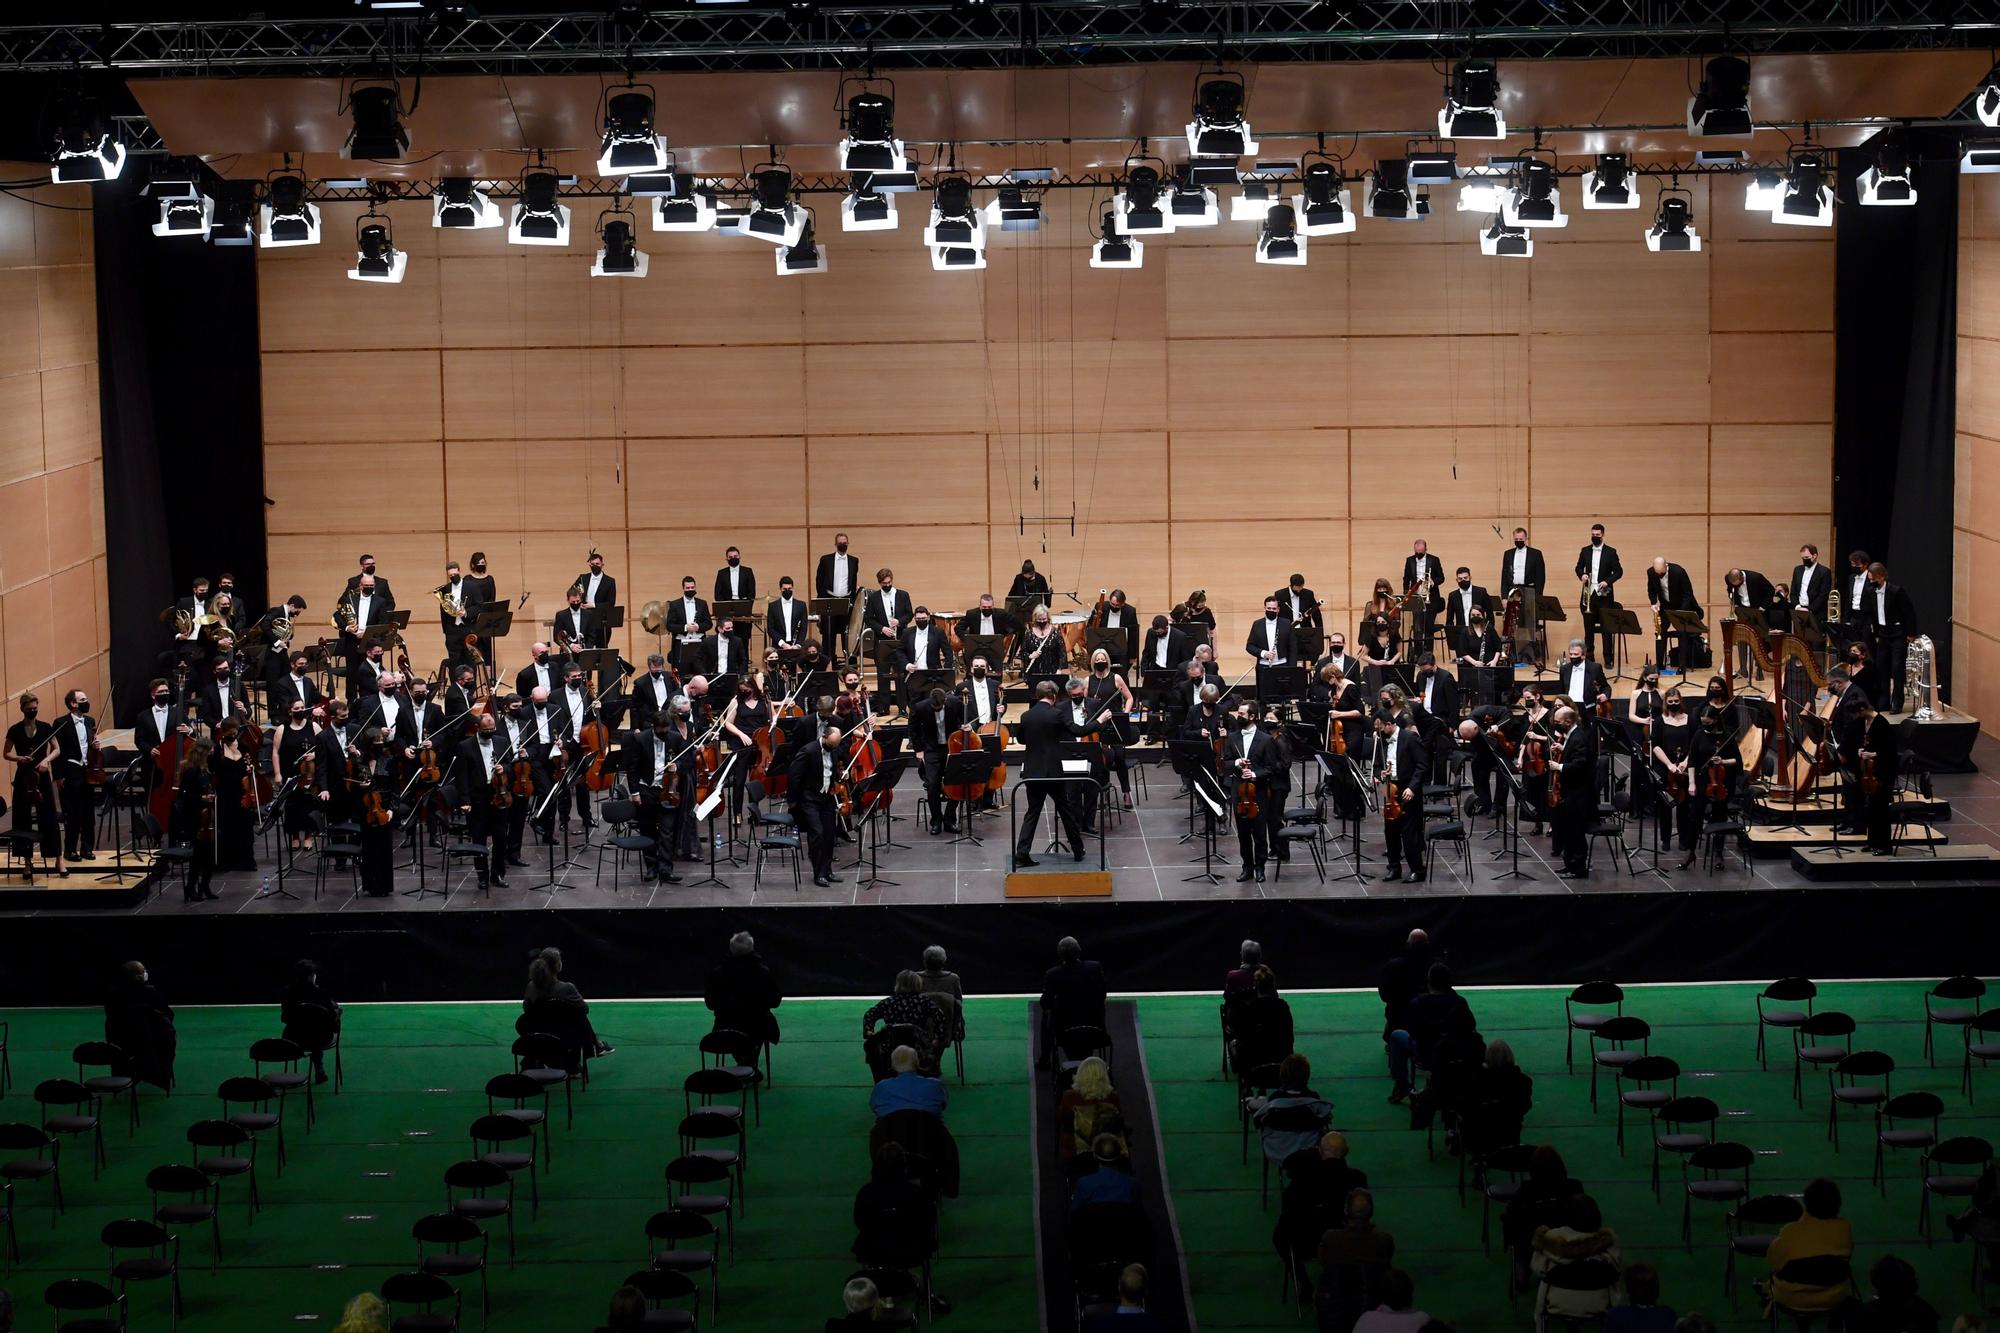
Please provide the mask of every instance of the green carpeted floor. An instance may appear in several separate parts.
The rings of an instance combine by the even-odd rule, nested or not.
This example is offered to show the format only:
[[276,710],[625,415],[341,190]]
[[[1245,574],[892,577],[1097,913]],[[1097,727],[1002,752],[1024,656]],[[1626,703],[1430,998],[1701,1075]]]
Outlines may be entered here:
[[[224,1220],[225,1269],[210,1277],[206,1234],[189,1234],[183,1252],[187,1328],[265,1333],[312,1317],[330,1327],[347,1297],[414,1263],[413,1220],[443,1206],[442,1171],[471,1152],[465,1129],[485,1109],[484,1080],[508,1069],[515,1007],[508,1005],[351,1006],[345,1028],[347,1083],[340,1097],[323,1096],[317,1129],[308,1137],[298,1104],[287,1119],[290,1164],[280,1179],[270,1144],[259,1155],[263,1211],[250,1223],[234,1184]],[[598,1326],[611,1288],[646,1260],[643,1220],[664,1205],[663,1165],[673,1155],[683,1076],[699,1063],[694,1044],[711,1017],[698,1003],[599,1004],[592,1017],[617,1054],[598,1064],[590,1091],[578,1094],[574,1130],[555,1130],[553,1169],[542,1178],[540,1221],[530,1221],[521,1182],[517,1272],[506,1271],[503,1232],[495,1231],[492,1328],[498,1333],[547,1333]],[[835,1312],[851,1263],[850,1201],[867,1174],[868,1072],[859,1055],[859,1002],[788,1003],[762,1126],[751,1131],[748,1207],[737,1226],[737,1260],[723,1270],[722,1325],[744,1329],[810,1329]],[[959,1305],[952,1327],[1011,1333],[1034,1325],[1033,1219],[1027,1162],[1025,1004],[992,999],[968,1005],[968,1088],[952,1085],[951,1127],[960,1144],[966,1188],[948,1210],[939,1288]],[[185,1126],[218,1110],[209,1089],[247,1068],[250,1041],[277,1032],[276,1011],[246,1008],[180,1010],[179,1092],[170,1099],[148,1088],[138,1137],[127,1139],[122,1106],[106,1118],[109,1167],[93,1181],[87,1150],[65,1147],[63,1176],[69,1209],[53,1228],[42,1188],[17,1190],[22,1260],[0,1283],[15,1293],[25,1328],[42,1325],[42,1288],[60,1275],[103,1276],[99,1229],[115,1217],[147,1215],[144,1175],[154,1164],[188,1160]],[[76,1042],[102,1036],[97,1011],[8,1012],[15,1086],[0,1103],[0,1120],[37,1118],[30,1090],[42,1078],[75,1074],[66,1057]],[[165,1290],[134,1288],[132,1327],[166,1328]],[[476,1327],[476,1287],[466,1313]]]
[[[1914,1154],[1891,1159],[1886,1199],[1869,1183],[1874,1131],[1866,1113],[1848,1112],[1838,1155],[1826,1141],[1827,1080],[1808,1076],[1803,1110],[1792,1101],[1790,1042],[1781,1038],[1768,1074],[1754,1063],[1753,986],[1631,988],[1625,1009],[1653,1024],[1653,1051],[1681,1061],[1683,1094],[1709,1096],[1724,1109],[1721,1133],[1759,1150],[1751,1181],[1758,1192],[1795,1192],[1817,1174],[1838,1180],[1859,1240],[1856,1269],[1891,1251],[1917,1265],[1925,1295],[1945,1317],[1974,1308],[1968,1249],[1951,1243],[1933,1206],[1938,1243],[1928,1250],[1917,1230],[1918,1187]],[[1456,1161],[1442,1153],[1427,1161],[1423,1134],[1409,1130],[1406,1109],[1388,1105],[1378,999],[1360,994],[1294,997],[1297,1047],[1313,1061],[1315,1089],[1330,1100],[1377,1197],[1377,1223],[1396,1235],[1398,1261],[1416,1278],[1419,1305],[1467,1330],[1528,1327],[1529,1299],[1505,1302],[1503,1260],[1480,1253],[1478,1195],[1461,1211],[1456,1194]],[[1221,1080],[1216,1001],[1194,997],[1145,999],[1139,1014],[1168,1149],[1168,1166],[1201,1324],[1208,1329],[1296,1329],[1278,1297],[1280,1270],[1269,1240],[1275,1213],[1260,1209],[1257,1146],[1242,1164],[1232,1082]],[[1694,1253],[1682,1249],[1679,1172],[1668,1174],[1663,1202],[1655,1203],[1648,1184],[1651,1138],[1628,1127],[1628,1154],[1621,1160],[1614,1144],[1614,1103],[1600,1086],[1600,1111],[1592,1115],[1581,1044],[1577,1074],[1565,1074],[1562,991],[1498,990],[1468,993],[1485,1036],[1507,1038],[1536,1085],[1526,1140],[1556,1144],[1620,1235],[1625,1262],[1648,1261],[1662,1269],[1666,1304],[1707,1313],[1723,1328],[1763,1327],[1746,1284],[1731,1303],[1722,1297],[1722,1209],[1696,1207]],[[1899,1062],[1892,1090],[1933,1089],[1947,1104],[1943,1133],[2000,1137],[2000,1077],[1989,1073],[1977,1084],[1978,1110],[1959,1095],[1960,1037],[1942,1028],[1939,1069],[1923,1064],[1922,985],[1837,983],[1822,986],[1819,1008],[1849,1011],[1857,1021],[1856,1049],[1883,1048]]]

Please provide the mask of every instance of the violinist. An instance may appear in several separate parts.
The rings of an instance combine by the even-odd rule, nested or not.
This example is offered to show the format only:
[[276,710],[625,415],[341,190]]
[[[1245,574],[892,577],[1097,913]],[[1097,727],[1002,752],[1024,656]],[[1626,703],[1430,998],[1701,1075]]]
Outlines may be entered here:
[[243,806],[245,790],[252,791],[254,800],[257,755],[244,750],[242,728],[235,721],[225,721],[214,729],[213,748],[209,762],[217,799],[214,820],[214,857],[217,870],[256,872],[255,835],[257,808]]
[[1705,804],[1699,790],[1707,776],[1692,769],[1692,761],[1696,728],[1685,708],[1680,688],[1674,688],[1665,694],[1649,728],[1650,751],[1659,785],[1657,812],[1659,844],[1666,845],[1670,825],[1675,830],[1676,844],[1685,855],[1678,869],[1690,868],[1695,860],[1698,817]]
[[[537,733],[525,701],[519,695],[508,695],[498,703],[500,713],[497,734],[505,752],[504,761],[511,770],[516,760],[527,759],[533,768]],[[522,854],[531,801],[515,796],[508,808],[508,852],[506,864],[512,866],[526,866]]]
[[950,735],[967,727],[964,701],[940,688],[933,688],[915,704],[910,716],[910,743],[919,753],[922,778],[930,805],[929,832],[934,836],[942,832],[957,833],[957,802],[947,802],[943,794],[944,769],[948,758]]
[[1558,693],[1564,694],[1581,709],[1587,711],[1608,700],[1610,689],[1603,666],[1586,656],[1584,639],[1571,639],[1568,644],[1565,657],[1558,669]]
[[357,789],[345,780],[357,756],[354,743],[359,731],[350,722],[347,701],[332,697],[325,703],[327,722],[316,738],[314,786],[318,801],[329,823],[353,822],[357,805]]
[[[691,816],[696,804],[697,766],[693,754],[687,754],[678,765],[679,817],[662,823],[666,844],[676,859],[692,862],[696,857],[697,821]],[[682,755],[690,749],[696,737],[693,721],[693,699],[686,693],[674,699],[663,717],[667,725],[667,740],[671,755]],[[660,719],[656,717],[654,726],[657,731]]]
[[787,800],[798,827],[805,836],[815,887],[824,888],[841,879],[832,866],[837,813],[831,792],[843,758],[842,730],[834,724],[823,725],[816,737],[795,748],[788,771]]
[[393,896],[396,826],[400,812],[395,808],[398,786],[395,757],[381,729],[372,727],[363,730],[356,741],[355,782],[362,808],[360,818],[360,877],[362,891],[372,897]]
[[55,866],[58,875],[67,876],[63,836],[56,792],[54,727],[39,719],[39,699],[30,691],[19,697],[21,720],[9,728],[5,736],[5,759],[12,767],[13,829],[19,841],[21,835],[32,835],[46,861]]
[[[581,667],[573,663],[566,666],[562,694],[551,699],[551,712],[556,719],[555,734],[566,764],[580,764],[583,760],[582,727],[595,713],[597,705]],[[575,811],[586,833],[595,827],[590,800],[590,790],[579,776],[568,784],[568,793],[559,811],[566,824],[571,808]]]
[[193,849],[184,884],[184,903],[219,900],[212,886],[215,862],[214,827],[213,822],[216,794],[210,770],[211,742],[206,736],[197,736],[189,745],[183,757],[170,817],[169,841]]
[[[1358,685],[1347,677],[1339,666],[1330,662],[1319,668],[1317,681],[1309,692],[1308,701],[1326,707],[1328,724],[1338,724],[1345,748],[1358,759],[1365,753],[1365,715]],[[1332,748],[1330,733],[1328,748]]]
[[1540,836],[1549,813],[1547,764],[1549,753],[1555,739],[1552,713],[1544,700],[1539,686],[1529,684],[1521,690],[1519,700],[1522,710],[1521,748],[1517,763],[1521,778],[1525,803],[1530,809],[1533,821],[1529,836]]
[[[1282,803],[1274,793],[1273,777],[1287,773],[1276,742],[1257,725],[1257,706],[1247,699],[1238,702],[1230,719],[1230,733],[1224,744],[1219,772],[1231,785],[1229,790],[1239,793],[1236,803],[1236,822],[1242,866],[1236,882],[1263,881],[1275,833],[1272,811],[1277,813],[1276,825],[1282,824]],[[1240,792],[1247,785],[1249,793]]]
[[1228,726],[1226,714],[1221,704],[1221,689],[1213,683],[1204,681],[1197,687],[1194,704],[1190,708],[1181,728],[1181,738],[1190,741],[1199,740],[1212,746],[1223,738]]
[[688,807],[682,803],[679,764],[681,744],[676,743],[672,708],[656,716],[649,727],[628,732],[621,744],[625,783],[635,805],[637,825],[642,836],[652,839],[653,845],[645,850],[643,881],[682,882],[672,871],[679,820]]
[[1743,766],[1736,744],[1737,736],[1728,723],[1729,713],[1711,710],[1703,715],[1695,730],[1690,749],[1690,769],[1692,777],[1691,803],[1697,808],[1697,826],[1728,820],[1730,803],[1742,787]]
[[470,664],[464,664],[453,669],[452,682],[440,693],[439,728],[448,727],[451,735],[439,737],[440,744],[455,749],[457,741],[469,737],[476,728],[473,709],[480,703],[476,671]]
[[86,691],[74,688],[65,694],[65,716],[55,725],[53,777],[60,787],[61,811],[64,823],[64,855],[66,860],[86,859],[94,854],[95,819],[94,814],[96,790],[89,781],[90,755],[96,743],[96,720],[90,716],[91,704]]
[[459,811],[464,815],[468,840],[483,849],[476,860],[479,888],[506,887],[505,870],[509,860],[509,810],[494,808],[495,789],[505,790],[509,780],[506,745],[493,715],[481,715],[473,734],[458,743],[452,766],[452,787],[459,796]]
[[1705,690],[1705,704],[1701,721],[1706,721],[1710,715],[1720,718],[1725,729],[1729,728],[1736,707],[1726,680],[1721,675],[1711,675]]
[[739,680],[734,698],[726,706],[722,719],[722,738],[726,753],[743,755],[731,766],[729,781],[733,811],[741,811],[749,773],[757,758],[756,733],[772,724],[774,715],[772,704],[766,695],[765,679],[762,673],[752,673]]
[[1492,813],[1497,819],[1504,819],[1511,786],[1497,771],[1503,763],[1512,763],[1526,725],[1526,717],[1502,704],[1484,703],[1473,708],[1469,716],[1459,723],[1458,736],[1469,744],[1474,794],[1466,813],[1477,815]]
[[[1378,714],[1375,721],[1376,742],[1382,757],[1386,855],[1389,868],[1385,883],[1396,881],[1404,863],[1410,868],[1403,882],[1420,883],[1426,879],[1423,802],[1428,759],[1413,717],[1407,711],[1394,714]],[[1391,797],[1398,808],[1394,819],[1389,818]]]
[[[277,734],[274,777],[278,783],[300,775],[300,763],[306,756],[315,752],[319,730],[304,701],[295,699],[291,704],[287,719]],[[287,800],[285,811],[285,826],[293,852],[310,850],[313,841],[312,802],[304,798]]]
[[[1504,674],[1511,665],[1510,649],[1494,631],[1483,606],[1475,605],[1459,632],[1458,684],[1477,703],[1499,703],[1501,698]],[[1455,594],[1451,605],[1459,605]]]
[[[538,688],[531,693],[523,712],[516,757],[525,757],[530,761],[536,795],[532,803],[534,808],[532,822],[543,843],[554,841],[555,804],[546,800],[554,781],[554,755],[566,753],[566,731],[560,710],[553,704],[547,691]],[[567,822],[567,809],[561,812]]]
[[1597,808],[1597,742],[1595,726],[1569,705],[1557,709],[1553,720],[1558,742],[1550,754],[1551,769],[1560,775],[1560,799],[1551,813],[1555,835],[1554,848],[1563,858],[1559,878],[1583,878],[1588,874],[1589,830]]
[[857,670],[850,668],[843,674],[841,681],[841,692],[835,699],[835,712],[841,725],[851,728],[876,712],[874,700],[862,689],[861,676]]
[[1891,809],[1900,770],[1900,746],[1895,730],[1887,717],[1864,694],[1856,709],[1862,727],[1860,745],[1856,756],[1860,774],[1859,787],[1865,812],[1866,848],[1872,854],[1894,856]]
[[1444,782],[1446,756],[1459,714],[1456,685],[1452,678],[1438,671],[1435,653],[1425,652],[1418,661],[1411,687],[1409,704],[1431,760],[1430,778],[1434,782]]

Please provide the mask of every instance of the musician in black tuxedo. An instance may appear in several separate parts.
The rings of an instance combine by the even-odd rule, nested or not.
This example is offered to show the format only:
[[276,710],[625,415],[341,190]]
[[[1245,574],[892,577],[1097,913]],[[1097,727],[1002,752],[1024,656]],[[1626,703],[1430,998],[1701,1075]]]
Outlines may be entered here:
[[976,606],[967,609],[958,619],[957,632],[961,639],[970,636],[1001,636],[1018,634],[1022,627],[1020,619],[1003,606],[998,605],[991,593],[983,593]]
[[1889,582],[1886,565],[1876,560],[1868,566],[1868,585],[1862,592],[1860,623],[1866,627],[1873,662],[1882,674],[1873,697],[1878,707],[1893,713],[1904,710],[1904,680],[1909,639],[1921,632],[1913,603],[1904,587]]
[[913,617],[914,608],[909,593],[895,586],[893,571],[885,566],[876,572],[877,589],[866,595],[863,611],[863,628],[876,631],[877,642],[894,643]]
[[1555,693],[1567,695],[1581,710],[1589,711],[1609,698],[1609,684],[1602,665],[1586,657],[1584,642],[1579,638],[1569,642],[1565,658],[1558,665]]
[[1604,544],[1605,527],[1595,523],[1590,530],[1591,541],[1580,550],[1575,569],[1576,578],[1590,584],[1592,609],[1584,618],[1583,640],[1587,645],[1594,634],[1600,638],[1603,646],[1602,661],[1610,662],[1613,656],[1613,635],[1605,625],[1599,611],[1603,606],[1616,606],[1616,584],[1623,572],[1616,549]]
[[1486,610],[1488,597],[1485,589],[1473,583],[1470,567],[1461,566],[1455,571],[1454,583],[1445,600],[1445,621],[1450,649],[1454,655],[1464,654],[1468,626],[1473,612]]
[[796,823],[806,839],[815,887],[826,887],[840,880],[832,865],[838,817],[830,791],[841,764],[842,734],[838,727],[830,724],[821,727],[817,738],[796,747],[789,766],[786,798]]
[[667,603],[664,609],[666,631],[678,646],[676,656],[683,674],[692,674],[701,670],[702,636],[706,636],[713,627],[709,603],[696,595],[696,584],[692,575],[683,577],[681,597]]
[[1503,682],[1510,674],[1511,650],[1494,630],[1484,611],[1475,608],[1461,638],[1457,664],[1457,681],[1462,691],[1478,703],[1500,702],[1503,692]]
[[[1789,608],[1777,600],[1775,589],[1770,580],[1759,571],[1736,568],[1725,572],[1725,586],[1731,617],[1739,608],[1754,609],[1766,616],[1769,628],[1782,631],[1789,630]],[[1737,672],[1747,678],[1762,679],[1764,674],[1757,664],[1748,642],[1736,646]]]
[[449,730],[448,746],[455,751],[459,742],[473,735],[477,727],[477,718],[473,710],[478,703],[476,674],[468,663],[454,668],[451,682],[440,693],[438,706],[443,720],[440,725]]
[[1597,743],[1595,726],[1568,705],[1557,709],[1552,720],[1559,731],[1562,753],[1554,765],[1560,772],[1561,800],[1552,813],[1555,849],[1562,858],[1561,878],[1581,878],[1588,874],[1589,830],[1597,807]]
[[[1512,543],[1500,558],[1499,598],[1504,603],[1520,591],[1515,635],[1530,644],[1538,640],[1540,628],[1538,599],[1546,589],[1546,567],[1543,553],[1537,548],[1529,546],[1527,529],[1518,527],[1512,533]],[[1503,610],[1495,623],[1497,628],[1505,624],[1505,614]]]
[[585,605],[581,588],[573,586],[566,593],[566,606],[556,614],[552,632],[552,641],[568,644],[563,656],[565,660],[572,658],[578,651],[600,647],[601,623],[598,611]]
[[1385,883],[1395,881],[1406,863],[1409,870],[1404,882],[1415,883],[1425,880],[1425,850],[1423,805],[1429,761],[1413,716],[1406,711],[1394,715],[1378,714],[1375,721],[1376,744],[1381,753],[1383,786],[1394,786],[1401,807],[1399,819],[1385,822],[1386,854],[1389,868]]
[[1791,606],[1810,611],[1816,628],[1824,632],[1833,586],[1832,572],[1820,563],[1816,544],[1804,543],[1799,550],[1800,563],[1794,568],[1789,585]]
[[1427,543],[1423,538],[1413,542],[1413,552],[1403,562],[1403,578],[1400,591],[1406,593],[1421,581],[1428,580],[1429,596],[1418,602],[1412,612],[1407,637],[1419,652],[1429,647],[1437,617],[1445,611],[1443,596],[1444,570],[1440,558],[1428,553]]
[[[848,553],[848,535],[838,532],[835,537],[835,551],[821,556],[815,570],[814,599],[839,598],[851,599],[860,593],[859,580],[860,561]],[[843,615],[836,623],[823,627],[822,638],[830,645],[837,639],[843,653],[849,648],[847,633],[849,618]]]
[[608,622],[610,609],[617,605],[617,587],[615,577],[605,573],[605,562],[600,552],[593,548],[589,554],[587,570],[578,576],[572,585],[581,591],[583,603],[597,613],[595,619],[601,622]]
[[1828,690],[1835,695],[1834,706],[1827,725],[1828,739],[1840,777],[1841,813],[1837,821],[1837,832],[1844,834],[1864,833],[1866,819],[1860,784],[1859,752],[1865,739],[1867,714],[1874,710],[1867,683],[1855,666],[1865,662],[1865,649],[1856,644],[1851,646],[1849,663],[1834,666],[1828,673]]
[[234,678],[226,659],[216,659],[207,679],[198,685],[191,681],[189,687],[199,700],[198,718],[206,725],[213,726],[226,719],[233,717],[240,719],[248,716],[248,694],[242,683]]
[[1093,730],[1096,726],[1078,727],[1068,710],[1058,704],[1055,683],[1047,680],[1037,683],[1034,702],[1017,725],[1016,732],[1026,751],[1022,774],[1026,783],[1027,809],[1018,834],[1015,855],[1016,866],[1036,866],[1031,851],[1043,804],[1052,800],[1076,862],[1084,859],[1083,836],[1071,792],[1071,785],[1061,767],[1061,746]]
[[1867,850],[1880,855],[1894,855],[1894,845],[1891,810],[1900,769],[1900,743],[1894,724],[1870,704],[1864,702],[1861,709],[1862,733],[1857,759],[1862,778],[1858,783],[1864,812]]
[[315,765],[313,792],[331,823],[350,822],[358,810],[361,789],[346,780],[350,761],[359,777],[360,763],[353,753],[361,730],[349,722],[347,701],[336,698],[326,700],[327,722],[313,742]]
[[796,596],[794,581],[789,575],[780,580],[779,595],[767,603],[766,614],[767,645],[780,651],[782,657],[789,661],[796,659],[811,634],[809,618],[810,611],[808,602]]
[[464,637],[470,630],[476,613],[468,603],[470,590],[459,561],[448,561],[445,570],[445,580],[437,591],[438,595],[449,601],[459,609],[456,615],[447,610],[442,600],[439,605],[440,625],[449,661],[454,665],[468,659],[464,651]]
[[1241,782],[1254,783],[1258,812],[1255,816],[1235,815],[1242,868],[1236,882],[1264,882],[1266,866],[1273,850],[1273,834],[1270,813],[1277,800],[1273,781],[1284,772],[1284,763],[1275,740],[1257,725],[1257,706],[1247,699],[1236,703],[1219,767],[1226,794],[1234,798]]
[[274,677],[266,677],[266,694],[269,716],[275,720],[287,716],[292,701],[304,701],[309,711],[319,706],[322,696],[317,684],[308,672],[306,655],[302,652],[293,652],[288,655],[274,650],[267,655],[267,662],[275,661],[287,663]]
[[509,812],[492,806],[494,788],[508,786],[509,776],[506,738],[498,733],[493,716],[481,716],[477,730],[459,742],[454,753],[454,770],[450,781],[457,795],[461,812],[465,815],[468,840],[481,846],[484,851],[475,861],[481,888],[506,887],[505,870],[509,860]]
[[736,632],[734,620],[726,618],[718,622],[717,632],[698,646],[698,671],[712,680],[724,674],[742,675],[756,669],[749,652]]
[[1419,659],[1411,681],[1409,707],[1431,763],[1428,775],[1432,782],[1442,783],[1445,779],[1445,757],[1451,746],[1451,737],[1458,721],[1459,706],[1456,682],[1450,675],[1439,670],[1434,653],[1424,653]]
[[517,674],[515,680],[515,693],[525,699],[537,688],[543,688],[552,692],[559,686],[562,676],[562,665],[553,657],[549,643],[537,641],[530,645],[530,661]]
[[947,807],[942,790],[943,772],[947,759],[950,736],[965,725],[964,701],[940,688],[934,688],[915,703],[910,713],[910,745],[919,752],[922,778],[930,802],[929,829],[931,834],[957,831],[957,809],[955,803]]
[[86,690],[72,689],[64,695],[65,715],[54,724],[54,761],[50,770],[60,792],[65,859],[73,861],[94,855],[94,813],[96,792],[88,780],[89,750],[97,735],[97,720],[90,715],[91,704]]
[[1361,660],[1347,651],[1347,636],[1343,630],[1335,629],[1329,633],[1326,654],[1315,662],[1315,668],[1323,670],[1328,665],[1337,667],[1344,678],[1350,681],[1359,680],[1363,669]]
[[1194,655],[1192,647],[1183,631],[1171,626],[1167,616],[1155,615],[1145,637],[1138,661],[1141,671],[1145,673],[1176,672]]
[[1245,651],[1260,664],[1281,666],[1289,664],[1293,658],[1293,623],[1282,614],[1280,599],[1274,595],[1264,600],[1262,617],[1252,623],[1246,638]]
[[630,689],[630,711],[629,716],[633,729],[643,734],[650,732],[654,719],[670,711],[672,698],[681,692],[681,684],[669,668],[665,657],[659,653],[648,654],[646,672],[636,677]]
[[[190,728],[182,708],[176,705],[171,682],[163,678],[155,678],[148,684],[148,704],[139,714],[134,724],[134,747],[140,754],[149,754],[170,736],[178,734],[185,735]],[[156,765],[151,771],[157,780],[158,773]],[[158,785],[156,779],[150,785]]]
[[1116,632],[1121,636],[1108,650],[1113,660],[1121,669],[1129,665],[1139,651],[1140,631],[1137,609],[1127,599],[1123,589],[1113,588],[1109,592],[1097,627]]
[[373,593],[384,601],[383,612],[394,611],[396,604],[388,580],[376,573],[376,561],[374,555],[365,553],[358,558],[358,571],[348,579],[345,586],[347,590],[359,592],[365,585],[372,585]]
[[[1701,606],[1695,595],[1690,577],[1683,566],[1667,561],[1663,556],[1654,558],[1647,572],[1648,602],[1661,626],[1665,626],[1666,613],[1676,611],[1701,613]],[[1654,652],[1655,660],[1663,663],[1670,662],[1683,671],[1693,665],[1697,636],[1669,629],[1666,634],[1657,635]],[[1669,635],[1675,641],[1670,658],[1667,642]]]
[[667,714],[660,713],[648,727],[625,732],[620,745],[620,756],[626,787],[635,805],[635,821],[641,834],[654,842],[644,853],[644,880],[679,884],[681,878],[672,873],[675,825],[686,805],[667,806],[668,797],[678,800],[680,792],[680,744],[676,738]]
[[351,581],[343,599],[351,614],[351,632],[347,629],[341,630],[340,639],[347,667],[347,697],[351,700],[366,689],[372,688],[372,679],[356,669],[369,654],[362,649],[360,636],[362,632],[382,623],[395,609],[395,602],[384,581],[379,580],[371,573],[364,572]]
[[733,545],[725,550],[725,565],[716,571],[713,595],[715,601],[754,600],[757,594],[755,570],[743,564],[740,549]]
[[1281,612],[1297,627],[1307,627],[1323,631],[1324,623],[1318,595],[1306,586],[1303,574],[1296,573],[1290,576],[1286,587],[1279,589],[1271,595],[1279,601]]

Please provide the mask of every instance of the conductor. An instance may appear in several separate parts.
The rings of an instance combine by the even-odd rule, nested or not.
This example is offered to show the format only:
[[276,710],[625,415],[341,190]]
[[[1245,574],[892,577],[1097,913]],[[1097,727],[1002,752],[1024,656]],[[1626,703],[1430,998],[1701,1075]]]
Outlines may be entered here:
[[1016,866],[1034,866],[1038,864],[1030,854],[1044,801],[1052,800],[1076,862],[1084,859],[1083,839],[1077,814],[1061,765],[1061,745],[1096,728],[1078,726],[1058,703],[1055,682],[1046,680],[1037,683],[1034,702],[1016,727],[1026,752],[1023,774],[1027,797],[1027,809],[1019,831],[1015,859]]

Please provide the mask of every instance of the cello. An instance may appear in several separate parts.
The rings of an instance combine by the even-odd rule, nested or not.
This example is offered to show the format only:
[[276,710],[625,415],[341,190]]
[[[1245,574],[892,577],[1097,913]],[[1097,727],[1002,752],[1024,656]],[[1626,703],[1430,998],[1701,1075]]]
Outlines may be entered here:
[[610,728],[603,722],[600,709],[593,705],[591,717],[580,729],[580,742],[586,755],[583,782],[588,790],[602,793],[615,785],[618,775],[608,762],[611,749]]
[[[970,726],[961,726],[948,737],[946,750],[948,767],[952,757],[983,745],[979,733]],[[954,803],[975,801],[981,798],[987,789],[987,781],[942,784],[941,790],[944,797]]]

